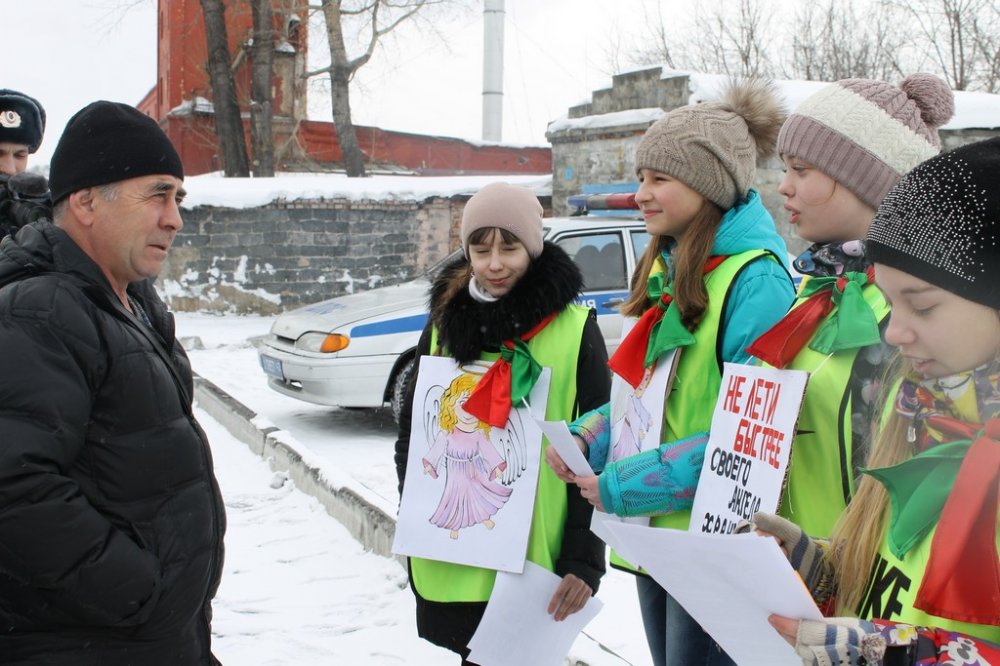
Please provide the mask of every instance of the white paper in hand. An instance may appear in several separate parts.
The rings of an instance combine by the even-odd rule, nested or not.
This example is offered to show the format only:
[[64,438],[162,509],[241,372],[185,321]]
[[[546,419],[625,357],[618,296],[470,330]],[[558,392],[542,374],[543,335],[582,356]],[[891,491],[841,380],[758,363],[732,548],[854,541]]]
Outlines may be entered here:
[[470,652],[469,660],[482,666],[561,666],[580,631],[597,615],[604,604],[592,596],[583,608],[558,623],[547,612],[548,604],[562,581],[559,576],[528,560],[522,574],[498,573],[494,588],[482,619],[475,634],[469,643]]
[[768,616],[774,614],[795,618],[821,620],[822,616],[803,583],[773,539],[755,534],[713,535],[676,530],[644,527],[620,523],[608,523],[607,528],[639,558],[645,570],[678,601],[699,624],[711,635],[736,663],[742,666],[799,666],[802,662],[793,649],[768,622]]
[[536,419],[537,424],[570,470],[578,476],[595,476],[594,472],[578,446],[565,421],[545,421]]

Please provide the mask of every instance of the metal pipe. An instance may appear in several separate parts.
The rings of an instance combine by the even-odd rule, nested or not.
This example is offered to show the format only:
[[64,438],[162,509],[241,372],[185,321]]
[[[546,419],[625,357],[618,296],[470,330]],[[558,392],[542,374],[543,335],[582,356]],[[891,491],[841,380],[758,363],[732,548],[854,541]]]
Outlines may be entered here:
[[502,140],[503,67],[505,0],[484,0],[484,51],[482,140],[498,142]]

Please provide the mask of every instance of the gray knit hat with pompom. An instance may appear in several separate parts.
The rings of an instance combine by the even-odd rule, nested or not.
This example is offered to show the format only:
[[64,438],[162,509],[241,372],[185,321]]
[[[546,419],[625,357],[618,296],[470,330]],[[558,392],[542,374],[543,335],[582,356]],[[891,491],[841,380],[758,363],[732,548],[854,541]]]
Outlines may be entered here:
[[846,187],[874,209],[903,175],[925,160],[937,154],[941,146],[937,129],[950,120],[954,112],[954,98],[951,90],[943,80],[930,74],[919,73],[909,76],[897,86],[881,81],[865,79],[845,79],[829,85],[809,97],[794,110],[780,130],[777,149],[780,154],[808,162]]
[[747,195],[755,177],[757,157],[766,157],[773,152],[775,139],[784,119],[784,111],[778,101],[771,83],[760,78],[729,83],[718,102],[687,105],[670,111],[648,128],[637,147],[635,164],[636,170],[649,169],[674,177],[723,209],[728,210]]

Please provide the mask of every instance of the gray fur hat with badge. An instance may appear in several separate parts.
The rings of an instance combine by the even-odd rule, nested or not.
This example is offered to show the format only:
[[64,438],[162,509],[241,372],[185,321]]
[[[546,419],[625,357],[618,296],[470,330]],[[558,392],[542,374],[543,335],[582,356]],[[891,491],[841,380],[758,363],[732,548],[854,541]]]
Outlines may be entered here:
[[747,196],[756,175],[757,159],[773,154],[776,140],[785,115],[771,82],[760,78],[729,82],[718,101],[687,105],[668,112],[647,130],[636,149],[635,171],[645,168],[672,176],[725,210],[730,209]]
[[42,142],[45,127],[46,115],[43,107],[37,100],[20,92],[8,89],[0,89],[0,142],[27,145],[30,153],[35,153]]

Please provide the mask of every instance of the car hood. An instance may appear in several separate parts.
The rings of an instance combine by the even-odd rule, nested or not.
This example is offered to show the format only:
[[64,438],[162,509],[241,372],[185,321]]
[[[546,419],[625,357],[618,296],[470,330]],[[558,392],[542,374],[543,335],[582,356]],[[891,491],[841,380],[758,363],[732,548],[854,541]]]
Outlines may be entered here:
[[332,332],[367,320],[382,320],[397,316],[426,315],[429,283],[426,279],[421,279],[397,285],[369,290],[364,292],[338,297],[286,312],[278,317],[272,327],[271,332],[282,337],[294,339],[309,331]]

